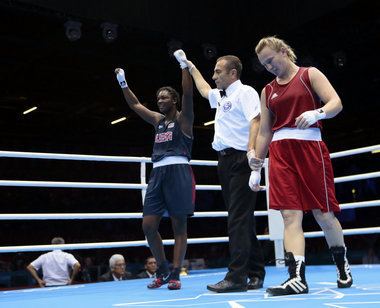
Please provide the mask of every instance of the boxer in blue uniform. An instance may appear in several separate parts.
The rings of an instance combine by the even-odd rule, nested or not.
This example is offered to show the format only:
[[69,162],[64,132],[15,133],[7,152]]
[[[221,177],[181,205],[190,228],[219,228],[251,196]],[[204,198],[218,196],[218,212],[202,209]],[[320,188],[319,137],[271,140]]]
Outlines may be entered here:
[[[157,276],[147,287],[151,289],[158,288],[167,283],[169,290],[176,290],[181,288],[180,275],[180,269],[187,249],[187,218],[194,213],[195,183],[190,163],[193,137],[193,122],[194,118],[193,107],[193,88],[192,79],[189,73],[189,69],[186,64],[179,61],[182,69],[182,107],[179,112],[180,98],[176,90],[170,87],[161,87],[156,93],[159,112],[152,111],[141,104],[126,82],[124,71],[118,67],[115,71],[117,79],[122,89],[124,97],[130,108],[136,112],[141,118],[155,127],[155,137],[152,156],[153,168],[149,181],[144,202],[142,227],[151,251],[157,262],[158,267]],[[161,219],[166,212],[170,217],[175,241],[173,255],[173,269],[170,273],[161,237],[158,230]],[[178,61],[178,53],[183,52],[179,50],[174,53]]]

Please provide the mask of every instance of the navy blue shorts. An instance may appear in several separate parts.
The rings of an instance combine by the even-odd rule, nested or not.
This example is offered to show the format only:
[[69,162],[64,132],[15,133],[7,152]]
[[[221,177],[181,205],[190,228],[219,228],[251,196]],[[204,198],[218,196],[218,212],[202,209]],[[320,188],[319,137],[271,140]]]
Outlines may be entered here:
[[191,166],[188,164],[173,164],[154,168],[151,172],[145,197],[143,209],[143,216],[152,215],[163,216],[166,211],[168,212],[169,216],[192,216],[194,212],[195,196],[195,181]]

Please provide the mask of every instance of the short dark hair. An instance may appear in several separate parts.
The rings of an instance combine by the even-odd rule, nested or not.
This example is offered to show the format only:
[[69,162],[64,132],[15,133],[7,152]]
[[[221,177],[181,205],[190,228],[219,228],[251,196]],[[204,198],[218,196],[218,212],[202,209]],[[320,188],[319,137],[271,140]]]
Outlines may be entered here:
[[55,237],[51,240],[51,244],[65,244],[65,242],[63,238],[61,237]]
[[233,69],[236,69],[237,73],[237,77],[240,79],[241,74],[243,69],[241,60],[236,56],[232,55],[227,55],[220,57],[217,59],[217,63],[218,62],[222,60],[226,60],[226,67],[228,70],[229,71]]
[[155,257],[154,256],[150,256],[145,259],[145,264],[144,262],[145,266],[147,263],[148,265],[149,259],[155,259]]
[[167,91],[174,101],[176,101],[177,109],[180,108],[181,104],[180,96],[178,92],[173,88],[169,86],[165,86],[160,88],[156,91],[156,97],[158,96],[161,91]]

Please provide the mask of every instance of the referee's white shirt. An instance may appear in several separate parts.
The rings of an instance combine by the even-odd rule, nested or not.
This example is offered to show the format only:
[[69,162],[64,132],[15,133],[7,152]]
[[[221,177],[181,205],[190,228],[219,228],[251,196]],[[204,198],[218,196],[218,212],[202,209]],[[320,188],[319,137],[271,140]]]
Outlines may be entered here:
[[41,267],[43,274],[43,279],[46,283],[46,286],[50,286],[65,285],[68,283],[70,278],[69,273],[69,269],[78,262],[72,254],[67,253],[60,250],[55,250],[48,253],[41,255],[34,261],[30,264],[38,271]]
[[215,131],[212,146],[214,150],[219,151],[228,148],[232,148],[243,151],[247,151],[248,142],[249,138],[250,122],[255,117],[260,114],[260,101],[258,93],[250,86],[242,84],[239,79],[226,88],[226,95],[222,98],[218,89],[213,89],[209,91],[208,97],[211,108],[216,108],[215,123]]

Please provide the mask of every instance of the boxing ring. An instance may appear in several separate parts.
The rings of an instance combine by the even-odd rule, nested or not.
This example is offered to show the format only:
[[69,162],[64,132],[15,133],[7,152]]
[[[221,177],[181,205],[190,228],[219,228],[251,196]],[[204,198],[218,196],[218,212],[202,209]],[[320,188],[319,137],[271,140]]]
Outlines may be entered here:
[[[183,289],[178,291],[168,291],[165,287],[147,292],[145,279],[132,280],[119,282],[88,284],[39,289],[31,289],[0,292],[0,307],[61,307],[68,305],[86,307],[167,307],[202,306],[206,305],[216,307],[250,307],[259,304],[263,307],[270,307],[276,302],[283,304],[288,302],[291,307],[304,307],[307,300],[307,305],[334,307],[375,307],[380,305],[380,266],[375,265],[369,266],[364,265],[353,266],[354,286],[349,289],[336,289],[336,281],[335,266],[307,266],[307,276],[310,289],[310,294],[274,298],[266,297],[265,288],[279,283],[286,277],[285,270],[278,262],[277,267],[268,267],[264,288],[260,290],[228,294],[216,294],[206,291],[205,285],[221,280],[224,276],[226,270],[205,270],[191,271],[189,275],[183,277]],[[127,189],[141,190],[142,201],[147,187],[146,178],[147,164],[151,163],[150,158],[136,157],[89,155],[25,152],[0,151],[0,157],[27,159],[94,161],[132,163],[140,163],[140,183],[115,183],[11,180],[0,180],[0,186],[6,186],[58,188]],[[52,245],[7,246],[0,247],[0,253],[40,251],[49,251],[55,249],[71,250],[113,248],[147,246],[146,239],[135,241],[83,243]],[[31,214],[0,214],[0,220],[52,220],[105,219],[142,219],[142,213],[89,213]],[[283,226],[281,216],[276,210],[255,211],[255,216],[268,216],[269,234],[258,235],[259,240],[270,240],[274,241],[276,259],[283,257]],[[367,147],[332,153],[332,159],[361,154],[380,150],[380,144]],[[340,183],[380,177],[380,171],[344,176],[335,178],[335,183]],[[380,199],[367,201],[341,204],[341,210],[380,206]],[[370,234],[380,233],[380,226],[350,229],[343,230],[345,235]],[[188,238],[188,244],[217,243],[229,242],[227,237]],[[191,219],[226,217],[228,212],[217,211],[215,212],[195,212]],[[192,165],[212,167],[217,166],[217,161],[191,160]],[[196,190],[221,190],[220,185],[196,185]],[[322,231],[305,232],[305,238],[323,237]],[[164,239],[164,245],[174,245],[174,239]],[[267,160],[264,165],[266,183],[268,183]]]

